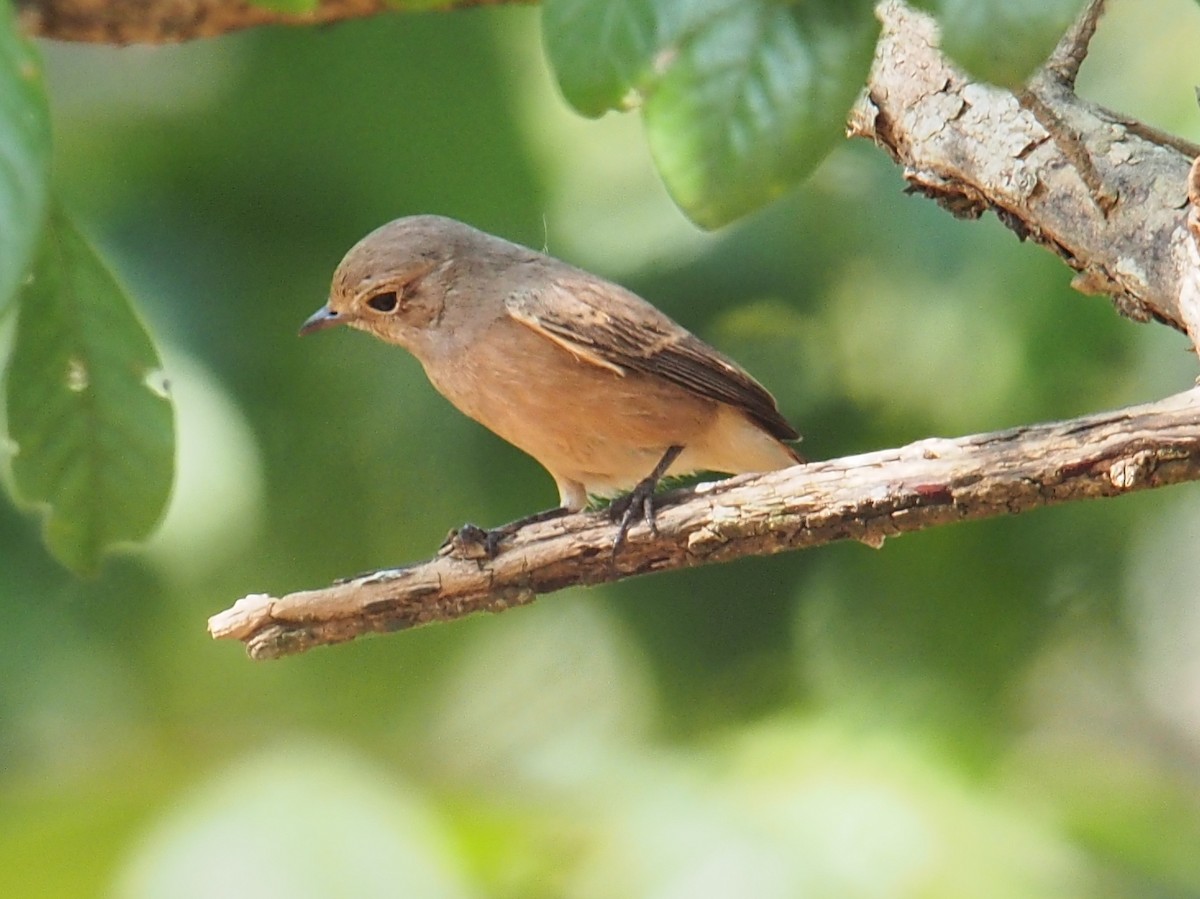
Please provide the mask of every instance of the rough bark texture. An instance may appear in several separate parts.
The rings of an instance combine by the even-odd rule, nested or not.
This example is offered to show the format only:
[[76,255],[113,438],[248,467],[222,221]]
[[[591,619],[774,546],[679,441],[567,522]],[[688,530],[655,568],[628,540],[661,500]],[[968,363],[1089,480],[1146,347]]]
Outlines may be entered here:
[[1188,263],[1185,236],[1188,171],[1197,150],[1186,143],[1078,98],[1074,93],[1071,67],[1046,67],[1020,96],[993,86],[973,82],[938,50],[935,21],[895,0],[886,0],[877,7],[884,25],[867,91],[850,116],[849,134],[871,139],[893,156],[912,189],[932,197],[957,215],[974,218],[991,209],[1018,235],[1049,247],[1079,273],[1074,283],[1081,292],[1111,296],[1122,313],[1142,322],[1153,318],[1185,331],[1178,296]]
[[1180,286],[1179,305],[1182,318],[1194,346],[1200,354],[1200,157],[1193,162],[1189,175],[1188,184],[1189,207],[1186,217],[1187,236],[1184,248],[1187,264]]
[[213,637],[243,640],[254,659],[275,658],[370,633],[397,630],[485,611],[496,612],[530,602],[536,595],[576,585],[596,584],[640,574],[700,565],[753,554],[762,555],[853,539],[878,548],[886,538],[938,525],[1019,513],[1036,507],[1107,496],[1200,479],[1200,389],[1156,403],[1072,420],[956,439],[927,439],[903,448],[801,466],[766,474],[734,478],[664,495],[658,516],[658,536],[639,524],[614,560],[611,552],[616,528],[604,514],[585,513],[526,527],[504,543],[494,561],[462,559],[445,554],[407,568],[380,571],[326,588],[273,597],[255,593],[209,620]]
[[[240,0],[17,0],[21,23],[27,33],[56,40],[123,45],[137,43],[164,44],[215,36],[263,25],[312,25],[399,11],[404,8],[403,0],[391,3],[381,0],[318,0],[314,10],[306,13],[284,13]],[[421,8],[454,9],[523,0],[443,0],[439,3],[423,4]]]

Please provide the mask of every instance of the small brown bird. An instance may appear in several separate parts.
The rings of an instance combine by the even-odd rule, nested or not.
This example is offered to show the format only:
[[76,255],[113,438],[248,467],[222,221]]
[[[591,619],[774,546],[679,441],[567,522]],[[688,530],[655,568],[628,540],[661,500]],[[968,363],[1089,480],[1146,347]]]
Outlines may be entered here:
[[489,552],[494,553],[496,536],[522,524],[584,509],[590,495],[605,497],[632,490],[615,508],[622,517],[619,546],[638,507],[653,529],[652,493],[660,477],[704,471],[739,473],[782,469],[803,460],[786,442],[800,436],[781,415],[772,396],[740,367],[632,292],[575,267],[447,218],[425,215],[397,219],[370,233],[349,251],[334,274],[328,302],[302,325],[301,335],[344,323],[408,350],[421,362],[430,381],[456,407],[538,461],[549,471],[559,490],[561,506],[489,533]]

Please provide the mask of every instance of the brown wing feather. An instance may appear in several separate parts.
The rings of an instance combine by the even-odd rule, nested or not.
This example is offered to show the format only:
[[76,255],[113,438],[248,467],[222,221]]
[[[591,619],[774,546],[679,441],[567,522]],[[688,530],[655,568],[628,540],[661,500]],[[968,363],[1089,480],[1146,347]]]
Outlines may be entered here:
[[797,440],[800,434],[782,417],[771,394],[737,364],[702,341],[637,296],[607,282],[592,282],[582,276],[572,279],[560,278],[544,289],[517,292],[506,298],[506,309],[513,319],[535,330],[564,347],[582,360],[622,373],[630,370],[661,377],[697,394],[738,408],[779,440]]

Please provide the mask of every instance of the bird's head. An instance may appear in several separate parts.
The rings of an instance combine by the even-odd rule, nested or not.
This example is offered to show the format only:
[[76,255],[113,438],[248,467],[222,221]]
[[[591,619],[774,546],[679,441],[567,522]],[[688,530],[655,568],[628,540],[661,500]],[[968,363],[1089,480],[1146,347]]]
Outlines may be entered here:
[[469,226],[437,216],[414,216],[395,220],[367,235],[348,252],[335,271],[327,303],[305,321],[299,332],[303,335],[342,324],[372,333],[383,340],[417,351],[424,336],[440,322],[448,289],[453,278],[456,257],[474,232]]

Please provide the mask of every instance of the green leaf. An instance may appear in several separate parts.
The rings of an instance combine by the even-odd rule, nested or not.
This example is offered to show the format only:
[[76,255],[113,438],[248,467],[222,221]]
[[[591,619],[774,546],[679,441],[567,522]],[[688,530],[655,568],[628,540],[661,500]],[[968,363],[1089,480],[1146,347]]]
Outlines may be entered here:
[[878,28],[869,0],[812,0],[790,3],[779,0],[544,0],[543,41],[566,99],[586,116],[643,104],[649,137],[659,170],[676,202],[699,224],[714,228],[773,199],[805,177],[843,135],[845,114],[866,76]]
[[807,2],[794,5],[747,1],[721,7],[718,14],[681,33],[676,44],[658,50],[662,75],[652,88],[644,110],[648,135],[659,170],[676,202],[701,226],[717,227],[776,198],[806,176],[843,136],[846,113],[865,80],[878,30],[869,2]]
[[49,507],[44,536],[51,553],[76,572],[95,571],[102,553],[116,542],[145,538],[160,518],[169,495],[173,472],[174,436],[172,409],[164,394],[159,357],[127,297],[89,245],[60,213],[50,217],[31,276],[18,296],[18,319],[6,386],[9,435],[17,447],[11,466],[16,492],[26,501]]
[[943,48],[978,78],[1009,87],[1019,86],[1045,61],[1059,40],[1085,5],[1085,0],[924,0],[920,5],[931,10],[939,20],[943,34]]
[[595,117],[609,110],[628,109],[640,104],[643,93],[651,89],[673,57],[680,42],[712,20],[745,3],[747,0],[544,0],[542,24],[545,48],[566,99],[582,114]]
[[49,116],[38,57],[31,43],[17,31],[12,4],[4,3],[0,15],[0,312],[6,307],[29,268],[46,213],[50,148]]
[[544,0],[542,17],[543,39],[547,55],[556,73],[565,98],[582,114],[595,117],[609,110],[628,106],[631,92],[644,83],[659,40],[658,4],[652,0]]

